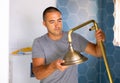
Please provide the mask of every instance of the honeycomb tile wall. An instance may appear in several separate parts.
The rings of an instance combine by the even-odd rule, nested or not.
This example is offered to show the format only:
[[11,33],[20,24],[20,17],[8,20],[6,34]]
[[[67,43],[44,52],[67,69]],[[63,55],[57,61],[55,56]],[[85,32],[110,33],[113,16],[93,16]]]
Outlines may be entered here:
[[[97,1],[95,0],[58,0],[57,3],[57,7],[62,11],[63,15],[63,30],[67,31],[72,28],[73,28],[78,25],[91,19],[95,19],[98,23],[99,21],[97,17],[97,13],[98,9]],[[99,83],[100,77],[99,78],[100,66],[100,61],[99,59],[92,56],[90,56],[87,54],[83,53],[85,56],[89,58],[90,59],[86,62],[80,65],[79,64],[78,70],[79,74],[78,79],[79,83]],[[82,35],[88,39],[90,41],[95,42],[96,40],[94,36],[94,31],[90,32],[89,29],[89,28],[91,25],[92,24],[85,26],[85,27],[78,30],[76,30],[76,32]]]
[[[63,30],[67,31],[72,28],[73,28],[78,25],[83,23],[84,22],[89,20],[92,19],[96,20],[96,21],[101,29],[105,32],[106,38],[105,44],[106,52],[112,75],[114,82],[115,83],[120,83],[120,68],[119,70],[120,64],[120,47],[113,46],[113,42],[112,44],[114,32],[113,31],[114,20],[113,15],[114,7],[113,0],[57,0],[57,7],[62,11],[63,15]],[[107,75],[106,70],[103,59],[99,59],[92,56],[90,56],[87,54],[83,53],[85,56],[89,58],[89,60],[88,61],[84,63],[79,65],[78,69],[79,73],[79,75],[78,79],[79,83],[109,83],[109,80]],[[96,41],[95,37],[94,36],[94,31],[90,32],[88,30],[91,25],[87,25],[89,26],[85,26],[85,28],[81,28],[81,29],[75,31],[75,32],[80,34],[86,38],[90,41],[95,43]]]
[[[103,12],[103,15],[102,19],[103,17],[102,24],[106,37],[105,46],[106,47],[106,51],[108,59],[109,64],[113,79],[114,83],[120,83],[120,69],[117,67],[120,67],[120,47],[118,47],[114,46],[112,42],[113,40],[114,34],[113,30],[114,20],[113,14],[114,10],[114,7],[113,0],[102,0],[102,2],[104,6],[103,7],[99,7],[101,8]],[[101,73],[100,71],[101,75],[100,73],[101,76],[101,83],[109,83],[109,82],[106,71],[104,65],[105,67],[103,60],[101,60]],[[103,81],[102,79],[103,77],[104,79]]]

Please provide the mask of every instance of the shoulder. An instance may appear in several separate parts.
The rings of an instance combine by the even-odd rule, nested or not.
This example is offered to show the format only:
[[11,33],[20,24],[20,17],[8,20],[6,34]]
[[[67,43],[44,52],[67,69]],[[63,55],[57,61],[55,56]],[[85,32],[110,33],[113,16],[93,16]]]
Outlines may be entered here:
[[[84,37],[82,35],[75,32],[74,31],[71,35],[71,36],[73,40],[84,39]],[[65,36],[68,37],[69,32],[64,32]]]
[[76,38],[78,38],[81,37],[79,38],[83,37],[79,34],[74,32],[72,34],[73,39],[75,37]]
[[46,39],[46,35],[47,34],[43,35],[34,39],[33,42],[33,46],[41,46],[45,44]]
[[45,41],[46,37],[47,34],[45,34],[41,36],[34,39],[34,42],[39,42],[42,41],[40,42]]

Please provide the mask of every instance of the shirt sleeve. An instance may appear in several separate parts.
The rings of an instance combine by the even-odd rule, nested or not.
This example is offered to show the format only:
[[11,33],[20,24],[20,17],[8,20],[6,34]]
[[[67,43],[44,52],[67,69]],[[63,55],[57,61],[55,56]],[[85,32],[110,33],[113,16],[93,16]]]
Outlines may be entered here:
[[35,39],[32,46],[32,58],[44,58],[44,51],[42,46],[39,40],[40,39]]

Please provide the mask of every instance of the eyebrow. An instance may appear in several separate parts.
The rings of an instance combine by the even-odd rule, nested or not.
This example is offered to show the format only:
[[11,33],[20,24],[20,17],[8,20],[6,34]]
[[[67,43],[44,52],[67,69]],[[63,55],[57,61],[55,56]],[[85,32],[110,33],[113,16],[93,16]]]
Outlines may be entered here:
[[[54,20],[50,20],[49,22],[56,21]],[[62,18],[58,18],[60,19],[56,19],[58,20],[62,20]]]
[[53,22],[55,20],[49,20],[51,21],[47,21],[49,22]]
[[57,19],[60,20],[62,20],[62,18]]

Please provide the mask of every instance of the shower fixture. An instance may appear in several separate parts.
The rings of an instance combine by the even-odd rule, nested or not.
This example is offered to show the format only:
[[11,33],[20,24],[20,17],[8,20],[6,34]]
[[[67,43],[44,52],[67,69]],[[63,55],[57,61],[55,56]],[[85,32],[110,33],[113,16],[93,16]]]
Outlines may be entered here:
[[[84,56],[77,51],[73,49],[72,44],[72,40],[71,36],[72,32],[78,29],[91,23],[93,23],[93,26],[89,29],[90,31],[93,30],[98,30],[98,24],[94,21],[96,20],[90,20],[86,22],[73,28],[69,30],[68,35],[69,50],[66,54],[64,58],[63,59],[65,62],[61,65],[71,65],[83,63],[84,61],[88,60],[88,58]],[[104,45],[102,41],[99,42],[103,57],[104,62],[106,69],[107,73],[110,83],[113,83],[113,81],[109,66],[108,61],[106,55],[105,49]]]

